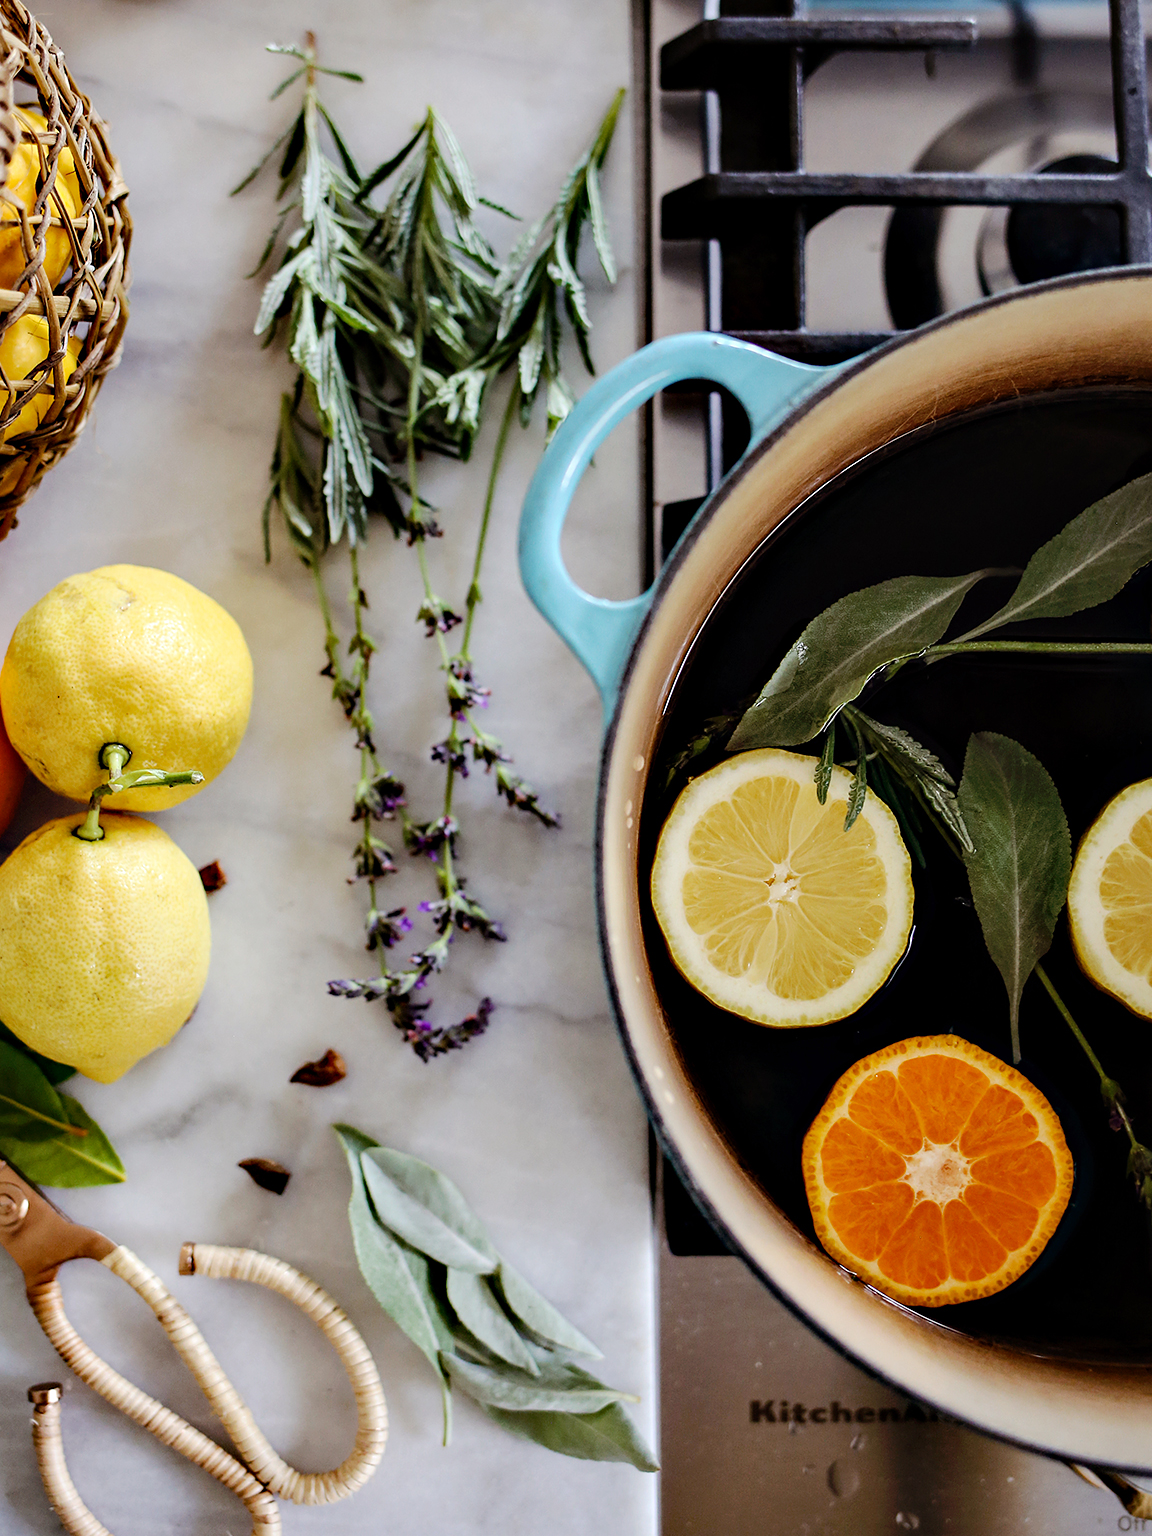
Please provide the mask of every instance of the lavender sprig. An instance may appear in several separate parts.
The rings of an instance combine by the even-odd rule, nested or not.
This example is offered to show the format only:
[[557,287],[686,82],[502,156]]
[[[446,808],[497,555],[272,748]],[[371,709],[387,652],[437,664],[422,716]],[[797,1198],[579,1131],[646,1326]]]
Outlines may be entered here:
[[[304,79],[302,109],[253,175],[281,148],[279,218],[256,270],[280,253],[263,295],[256,328],[267,342],[283,334],[298,377],[282,402],[264,518],[266,556],[270,554],[270,517],[277,510],[294,549],[312,573],[325,628],[326,677],[354,736],[360,760],[350,819],[359,827],[350,882],[367,885],[366,947],[381,963],[378,979],[330,982],[331,994],[384,1000],[398,1029],[423,1061],[460,1047],[486,1029],[494,1005],[486,997],[466,1019],[445,1029],[430,1024],[425,986],[445,965],[456,933],[503,941],[503,928],[468,891],[458,869],[455,782],[481,763],[506,803],[551,828],[560,822],[514,768],[502,742],[475,722],[490,693],[476,677],[470,648],[495,492],[512,421],[528,425],[540,390],[546,394],[549,435],[574,401],[560,366],[562,339],[571,333],[590,372],[589,315],[577,266],[582,233],[590,225],[604,273],[615,278],[598,182],[624,93],[618,93],[590,148],[568,177],[550,214],[532,227],[503,264],[474,221],[482,200],[452,131],[431,108],[401,152],[364,176],[317,93],[318,75],[360,76],[319,66],[311,33],[302,48],[275,47],[301,64],[275,92]],[[448,715],[447,734],[431,748],[431,759],[445,770],[440,815],[422,823],[408,812],[404,786],[381,759],[367,694],[375,642],[365,628],[366,597],[358,559],[374,511],[415,551],[423,591],[416,618],[437,647]],[[491,463],[468,591],[463,605],[446,605],[433,589],[426,543],[443,533],[435,510],[419,493],[419,467],[423,451],[467,459],[494,379],[515,371]],[[377,884],[396,870],[394,849],[381,834],[387,820],[398,820],[405,850],[434,865],[438,898],[419,903],[434,932],[403,968],[389,966],[388,955],[413,926],[404,907],[385,908]],[[349,545],[351,637],[344,654],[319,569],[322,556],[343,539]],[[322,148],[325,129],[336,155]],[[379,209],[373,195],[390,188]]]

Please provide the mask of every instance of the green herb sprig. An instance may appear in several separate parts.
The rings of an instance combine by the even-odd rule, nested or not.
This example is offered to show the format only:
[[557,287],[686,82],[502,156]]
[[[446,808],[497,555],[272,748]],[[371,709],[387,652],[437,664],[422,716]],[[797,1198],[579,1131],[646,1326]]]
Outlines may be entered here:
[[454,1184],[421,1159],[385,1148],[353,1127],[335,1126],[353,1178],[349,1215],[359,1267],[378,1302],[425,1356],[441,1383],[445,1445],[450,1440],[452,1388],[463,1390],[506,1430],[561,1453],[585,1459],[626,1462],[644,1471],[658,1470],[653,1455],[621,1405],[637,1397],[607,1386],[570,1359],[571,1355],[600,1358],[600,1351],[498,1254],[481,1222]]
[[[1058,790],[1041,763],[1017,742],[988,732],[971,737],[959,786],[936,756],[904,730],[881,723],[854,703],[871,684],[873,691],[911,662],[931,664],[958,654],[1047,654],[1083,655],[1152,654],[1152,643],[982,638],[1010,624],[1071,615],[1110,600],[1152,559],[1152,475],[1142,476],[1090,506],[1032,555],[1007,602],[986,620],[949,642],[943,638],[969,591],[993,571],[982,570],[955,577],[899,577],[847,595],[810,621],[726,740],[728,750],[797,745],[823,737],[814,777],[818,798],[825,804],[840,736],[852,742],[853,782],[846,809],[846,831],[862,811],[870,781],[897,815],[914,857],[925,863],[920,837],[926,820],[964,864],[987,948],[1006,985],[1013,1059],[1020,1062],[1019,1007],[1025,983],[1035,973],[1095,1070],[1112,1124],[1129,1136],[1128,1169],[1142,1201],[1152,1210],[1152,1151],[1137,1139],[1119,1084],[1110,1077],[1042,965],[1067,897],[1072,845]],[[729,722],[717,719],[693,746],[694,755],[707,751]]]
[[[430,109],[401,151],[365,176],[317,94],[318,75],[360,76],[319,66],[311,33],[302,48],[276,47],[300,63],[273,95],[303,80],[301,110],[253,176],[283,147],[278,195],[282,210],[256,271],[279,255],[261,302],[255,330],[269,342],[280,334],[299,373],[283,400],[264,517],[266,556],[270,556],[270,519],[277,510],[295,551],[312,572],[325,627],[326,677],[355,735],[360,764],[351,817],[360,827],[352,878],[367,886],[366,946],[380,961],[378,977],[329,982],[332,995],[384,1000],[396,1026],[424,1061],[453,1050],[485,1031],[493,1006],[488,998],[456,1026],[433,1027],[423,987],[446,965],[454,935],[466,931],[500,942],[504,930],[466,886],[459,865],[455,782],[481,763],[504,800],[549,828],[560,824],[476,715],[490,694],[477,678],[471,648],[494,498],[512,421],[528,425],[543,387],[550,433],[574,401],[560,364],[564,336],[571,333],[588,368],[590,320],[577,264],[583,231],[589,224],[605,275],[615,277],[598,182],[624,93],[618,93],[589,150],[573,170],[550,214],[530,228],[504,263],[475,223],[482,205],[508,213],[480,196],[458,142],[443,119]],[[406,790],[378,748],[379,731],[366,699],[376,641],[367,633],[359,557],[374,512],[414,551],[422,595],[415,615],[437,647],[448,715],[447,735],[430,749],[444,776],[440,812],[421,821],[408,810]],[[497,376],[515,374],[493,451],[467,594],[454,608],[434,588],[426,541],[443,535],[438,515],[419,490],[419,469],[425,451],[467,460]],[[401,968],[388,965],[387,953],[413,926],[405,910],[382,901],[378,883],[396,869],[394,848],[382,837],[380,822],[397,818],[408,854],[427,857],[435,868],[437,898],[419,904],[434,926],[431,938]],[[347,667],[323,581],[320,559],[341,541],[349,547],[352,630]],[[324,147],[322,129],[327,128],[335,154]],[[445,638],[459,627],[455,647]]]

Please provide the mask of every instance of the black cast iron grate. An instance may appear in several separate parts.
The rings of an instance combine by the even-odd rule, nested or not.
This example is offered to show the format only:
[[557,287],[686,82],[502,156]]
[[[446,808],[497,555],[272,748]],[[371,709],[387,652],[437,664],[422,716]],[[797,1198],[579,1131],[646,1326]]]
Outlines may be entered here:
[[[797,15],[797,0],[745,0],[740,9],[764,14],[719,15],[705,20],[663,46],[660,59],[660,86],[665,91],[705,91],[705,175],[663,196],[660,233],[664,240],[704,240],[708,251],[707,326],[809,362],[835,362],[863,352],[899,333],[813,331],[806,326],[804,245],[809,230],[842,207],[867,204],[893,207],[899,219],[912,209],[941,209],[952,205],[1068,207],[1115,210],[1121,263],[1152,263],[1152,178],[1149,174],[1146,57],[1140,0],[1109,0],[1113,97],[1117,145],[1117,165],[1010,175],[915,171],[899,174],[812,173],[803,168],[804,85],[821,63],[844,50],[923,50],[971,47],[977,37],[973,19],[826,18]],[[716,396],[711,414],[710,488],[741,450],[737,423],[722,420]],[[1027,72],[1029,47],[1036,40],[1022,3],[1015,3],[1017,65]],[[665,546],[676,531],[674,518],[664,532]]]

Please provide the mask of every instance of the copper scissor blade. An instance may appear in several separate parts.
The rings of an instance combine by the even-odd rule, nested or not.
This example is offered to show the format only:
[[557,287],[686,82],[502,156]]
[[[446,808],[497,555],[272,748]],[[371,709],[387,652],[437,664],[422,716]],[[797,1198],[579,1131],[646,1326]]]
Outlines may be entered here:
[[114,1250],[116,1245],[100,1233],[72,1222],[9,1162],[0,1159],[0,1243],[20,1266],[28,1288],[53,1276],[60,1265],[73,1258],[86,1257],[101,1260]]

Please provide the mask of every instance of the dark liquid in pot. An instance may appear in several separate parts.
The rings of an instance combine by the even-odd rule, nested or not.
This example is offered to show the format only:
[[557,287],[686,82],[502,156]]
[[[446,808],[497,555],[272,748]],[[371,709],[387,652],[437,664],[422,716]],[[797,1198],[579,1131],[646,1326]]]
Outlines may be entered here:
[[[1037,547],[1092,501],[1152,468],[1152,390],[1069,390],[989,407],[912,434],[858,464],[808,501],[765,541],[710,615],[677,682],[666,716],[644,806],[640,856],[643,885],[675,789],[663,790],[669,763],[707,720],[754,694],[804,625],[836,597],[894,575],[946,575],[986,567],[1021,567]],[[799,1164],[803,1135],[838,1076],[859,1057],[906,1036],[954,1032],[1010,1061],[1005,987],[986,952],[961,865],[930,829],[923,838],[929,868],[916,874],[915,930],[909,951],[886,986],[850,1019],[814,1029],[772,1030],[710,1006],[675,970],[642,890],[648,953],[676,1046],[708,1112],[738,1160],[803,1232],[813,1235]],[[928,1313],[938,1324],[1048,1353],[1152,1362],[1152,1222],[1125,1173],[1127,1138],[1109,1128],[1094,1072],[1034,977],[1026,988],[1021,1009],[1022,1069],[1049,1097],[1064,1126],[1076,1163],[1076,1188],[1060,1230],[1031,1272],[997,1296]],[[1009,657],[910,666],[865,703],[876,718],[905,727],[939,754],[958,779],[969,733],[984,729],[1013,736],[1041,759],[1059,786],[1075,844],[1106,802],[1124,786],[1152,775],[1152,657],[1078,659]],[[1063,917],[1046,967],[1106,1067],[1123,1085],[1139,1136],[1152,1146],[1152,1021],[1141,1020],[1090,985],[1075,963]],[[1020,628],[1033,636],[1148,640],[1152,631],[1152,570],[1145,570],[1112,602],[1083,614]],[[965,630],[1001,605],[1014,581],[1000,577],[981,584],[963,607],[953,632]]]

